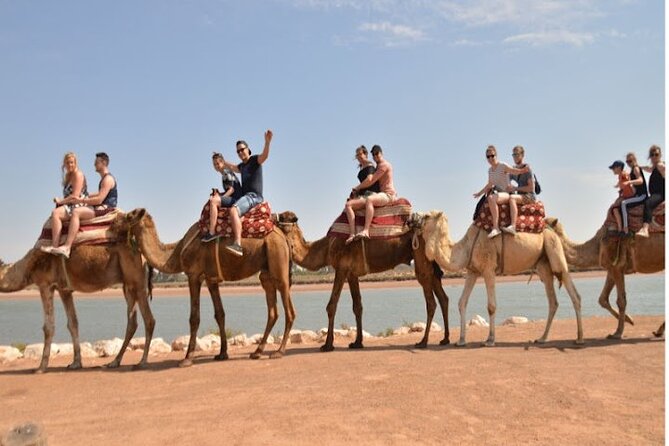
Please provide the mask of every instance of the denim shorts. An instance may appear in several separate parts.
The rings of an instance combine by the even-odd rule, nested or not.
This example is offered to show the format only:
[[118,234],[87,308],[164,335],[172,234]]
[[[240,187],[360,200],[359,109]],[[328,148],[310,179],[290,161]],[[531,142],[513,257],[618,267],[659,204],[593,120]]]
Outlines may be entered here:
[[244,195],[237,200],[234,205],[237,209],[240,217],[244,215],[251,209],[262,202],[263,198],[255,193],[251,192]]
[[231,196],[225,196],[219,195],[220,200],[221,204],[221,207],[227,208],[232,207],[235,203],[235,199]]

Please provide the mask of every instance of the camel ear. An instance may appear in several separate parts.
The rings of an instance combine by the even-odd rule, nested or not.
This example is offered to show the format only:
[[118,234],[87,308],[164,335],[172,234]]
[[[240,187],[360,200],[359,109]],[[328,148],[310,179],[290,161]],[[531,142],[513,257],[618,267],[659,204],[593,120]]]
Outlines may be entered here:
[[142,219],[147,213],[146,209],[144,208],[140,208],[139,210],[138,208],[137,217],[138,219]]

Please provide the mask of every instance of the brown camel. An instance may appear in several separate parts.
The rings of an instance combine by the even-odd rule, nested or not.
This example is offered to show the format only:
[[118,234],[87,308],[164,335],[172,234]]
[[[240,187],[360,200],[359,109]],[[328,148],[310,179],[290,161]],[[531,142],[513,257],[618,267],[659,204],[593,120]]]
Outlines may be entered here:
[[215,311],[215,317],[221,334],[221,351],[214,359],[223,360],[228,358],[225,330],[225,315],[218,286],[221,281],[234,281],[243,279],[260,272],[259,278],[266,295],[268,311],[267,323],[263,337],[255,352],[250,355],[253,360],[259,358],[264,350],[270,332],[278,318],[277,305],[277,289],[281,294],[286,319],[283,338],[279,349],[271,354],[270,358],[279,358],[285,354],[286,346],[295,316],[295,312],[290,295],[290,256],[288,244],[282,232],[276,228],[262,239],[246,238],[242,240],[243,257],[237,257],[226,250],[221,242],[202,243],[199,238],[199,230],[196,222],[176,244],[166,245],[161,243],[152,217],[143,209],[135,209],[127,214],[125,220],[117,223],[123,228],[129,229],[139,242],[139,248],[151,266],[165,273],[176,273],[183,272],[187,275],[190,294],[190,340],[185,358],[179,363],[182,367],[191,365],[200,321],[200,292],[203,280],[207,283]]
[[[607,270],[606,280],[599,298],[599,304],[619,320],[616,331],[607,337],[614,339],[622,338],[625,321],[633,325],[632,319],[626,314],[626,304],[625,275],[636,272],[643,273],[656,273],[664,270],[665,255],[664,244],[664,233],[651,233],[648,238],[641,237],[629,238],[607,237],[607,229],[603,225],[592,238],[584,243],[578,244],[570,240],[567,236],[562,225],[557,219],[551,218],[546,221],[554,230],[562,242],[568,264],[580,268],[588,268],[601,266]],[[616,287],[618,312],[613,308],[608,299],[614,286]],[[654,333],[660,337],[664,331],[663,325]]]
[[440,342],[441,346],[449,344],[448,307],[448,297],[442,287],[440,278],[435,272],[433,265],[425,256],[424,243],[418,239],[419,244],[414,251],[412,244],[414,231],[412,230],[402,236],[387,240],[374,239],[355,242],[346,246],[344,239],[325,237],[313,242],[306,242],[297,223],[298,219],[293,212],[287,211],[279,215],[279,225],[286,234],[291,247],[293,260],[299,265],[313,271],[318,270],[326,266],[332,266],[335,270],[335,277],[330,299],[327,305],[328,323],[328,331],[325,343],[320,351],[333,351],[334,319],[340,295],[345,281],[349,284],[357,328],[355,341],[349,344],[349,348],[363,348],[362,312],[363,308],[359,284],[359,277],[371,273],[389,270],[402,263],[408,264],[414,259],[416,277],[423,289],[427,310],[426,330],[422,339],[415,347],[426,348],[431,325],[436,308],[433,292],[438,298],[444,321],[444,337]]
[[550,230],[545,230],[541,233],[519,233],[514,236],[503,234],[493,239],[489,239],[486,232],[472,224],[463,239],[456,243],[451,242],[447,218],[442,212],[433,211],[417,218],[426,242],[426,255],[428,259],[436,261],[442,269],[454,271],[465,271],[465,284],[459,303],[461,330],[458,346],[465,346],[466,316],[466,308],[470,294],[479,276],[483,276],[486,285],[490,322],[489,337],[484,345],[493,346],[495,342],[495,316],[496,308],[495,279],[497,274],[515,274],[535,269],[545,287],[549,305],[549,312],[544,333],[536,342],[545,343],[558,305],[553,282],[553,275],[564,284],[571,299],[576,313],[577,323],[577,344],[583,344],[583,337],[581,315],[581,299],[570,276],[561,243],[557,235]]
[[82,245],[74,247],[68,260],[49,254],[43,253],[38,249],[31,249],[19,262],[0,266],[0,292],[15,292],[35,283],[39,289],[44,312],[44,347],[41,362],[36,372],[41,373],[47,369],[53,336],[55,331],[53,297],[56,289],[61,297],[67,317],[69,330],[72,335],[74,359],[67,369],[78,369],[82,367],[78,329],[78,322],[73,300],[73,291],[90,293],[107,288],[115,284],[122,283],[127,306],[127,324],[125,337],[122,348],[108,367],[115,368],[119,366],[127,346],[137,328],[137,317],[136,310],[138,305],[144,321],[146,338],[143,356],[135,368],[143,368],[147,363],[149,348],[155,323],[148,301],[147,273],[141,257],[122,238],[123,242],[101,246]]

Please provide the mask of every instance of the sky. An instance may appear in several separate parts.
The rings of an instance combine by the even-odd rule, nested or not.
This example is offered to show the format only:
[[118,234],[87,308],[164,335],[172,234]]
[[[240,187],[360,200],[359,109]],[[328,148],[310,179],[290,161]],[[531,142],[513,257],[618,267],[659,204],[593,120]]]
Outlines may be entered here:
[[602,224],[609,204],[616,198],[615,179],[608,166],[631,150],[643,161],[651,144],[665,148],[665,69],[664,2],[653,0],[369,0],[285,0],[119,1],[113,2],[0,0],[0,166],[0,259],[15,262],[31,248],[52,208],[52,198],[62,193],[60,169],[64,152],[74,151],[93,191],[100,179],[93,169],[94,153],[105,150],[111,157],[110,170],[118,180],[120,208],[127,210],[143,206],[153,215],[163,242],[177,241],[198,217],[212,187],[220,187],[220,177],[211,167],[211,154],[215,149],[236,162],[235,141],[245,139],[256,154],[262,150],[265,129],[275,132],[268,161],[264,165],[264,194],[274,211],[294,210],[307,239],[321,238],[341,211],[358,172],[353,153],[357,145],[381,145],[394,168],[397,193],[411,201],[415,211],[444,210],[456,240],[465,234],[476,202],[472,195],[487,183],[486,145],[495,144],[502,161],[510,163],[512,146],[521,144],[540,183],[547,214],[560,218],[573,240],[588,240]]

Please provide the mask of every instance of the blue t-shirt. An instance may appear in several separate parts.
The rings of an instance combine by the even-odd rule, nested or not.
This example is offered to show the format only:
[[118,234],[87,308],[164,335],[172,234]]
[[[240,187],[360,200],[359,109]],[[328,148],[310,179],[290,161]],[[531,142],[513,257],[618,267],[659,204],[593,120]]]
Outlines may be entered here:
[[263,185],[262,166],[258,161],[258,155],[252,155],[246,163],[239,163],[237,166],[241,174],[242,188],[242,194],[244,195],[251,192],[256,194],[261,197],[263,196]]

